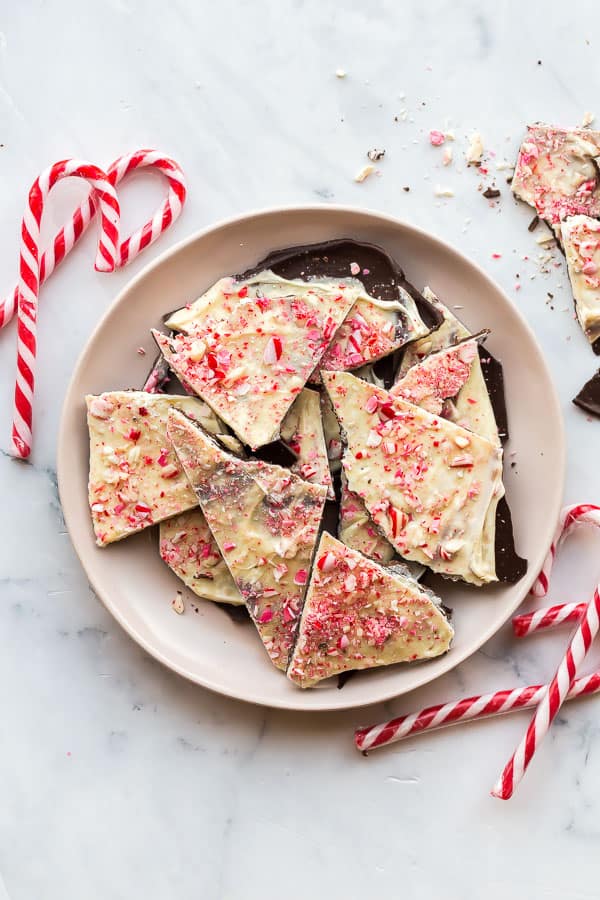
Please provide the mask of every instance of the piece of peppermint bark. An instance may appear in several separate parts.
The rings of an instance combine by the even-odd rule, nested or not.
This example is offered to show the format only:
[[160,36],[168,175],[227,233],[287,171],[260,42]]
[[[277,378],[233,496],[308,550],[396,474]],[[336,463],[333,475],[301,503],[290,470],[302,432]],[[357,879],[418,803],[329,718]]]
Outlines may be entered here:
[[443,575],[479,585],[496,580],[493,549],[493,519],[486,521],[491,507],[495,508],[502,491],[502,449],[482,437],[359,379],[349,373],[323,373],[323,379],[330,396],[346,442],[346,450],[342,463],[350,490],[359,495],[376,525],[403,558],[420,563]]
[[288,677],[304,689],[313,686],[321,680],[344,672],[438,657],[449,649],[454,633],[453,629],[437,599],[410,577],[378,564],[323,532],[316,555],[316,560],[301,618],[297,641],[288,669]]
[[302,607],[327,492],[325,487],[304,481],[286,469],[260,461],[240,459],[228,453],[184,415],[175,410],[169,418],[168,435],[197,497],[209,527],[237,587],[245,602],[271,660],[278,668],[286,669]]
[[223,290],[208,303],[201,316],[188,325],[188,330],[172,337],[153,330],[154,336],[163,354],[178,377],[207,403],[244,443],[255,449],[278,438],[281,424],[291,405],[320,361],[332,338],[357,298],[360,289],[350,282],[327,279],[318,282],[287,281],[267,272],[256,276],[242,284],[236,284],[234,293]]
[[195,397],[151,394],[139,391],[114,391],[86,397],[87,415],[90,443],[89,500],[97,545],[102,546],[127,537],[165,519],[197,506],[196,498],[166,436],[168,411],[173,408],[183,409],[186,414],[202,423],[208,430],[218,434],[223,425],[207,405]]

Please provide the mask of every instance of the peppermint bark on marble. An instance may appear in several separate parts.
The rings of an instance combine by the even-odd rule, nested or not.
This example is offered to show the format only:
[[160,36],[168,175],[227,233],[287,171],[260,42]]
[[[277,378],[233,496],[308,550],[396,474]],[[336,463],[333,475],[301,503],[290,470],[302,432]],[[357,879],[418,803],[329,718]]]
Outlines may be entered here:
[[285,670],[294,641],[327,492],[326,487],[307,483],[284,468],[253,460],[242,460],[228,453],[184,415],[175,410],[169,418],[168,435],[197,497],[204,516],[270,657],[276,667]]
[[502,450],[486,439],[371,385],[348,373],[323,373],[323,380],[330,396],[346,442],[343,466],[350,489],[360,496],[375,523],[401,556],[420,563],[443,575],[479,585],[495,580],[493,511],[502,493]]
[[161,351],[177,375],[210,405],[244,443],[255,449],[276,439],[284,416],[320,361],[332,338],[357,298],[360,289],[355,284],[322,279],[317,283],[291,282],[266,271],[228,291],[223,285],[209,299],[199,298],[200,311],[187,327],[187,331],[171,338],[157,331],[152,332]]
[[122,539],[165,519],[197,506],[197,501],[166,436],[168,411],[173,408],[184,409],[187,415],[202,423],[207,430],[218,433],[224,426],[206,404],[193,397],[156,395],[139,391],[114,391],[86,397],[87,415],[90,443],[89,499],[96,542],[100,546]]
[[560,223],[569,216],[579,215],[600,216],[600,183],[597,159],[600,155],[600,132],[581,128],[569,129],[538,124],[528,126],[526,136],[520,148],[511,187],[514,194],[536,209],[539,216],[549,223],[560,236],[561,230]]
[[345,672],[437,657],[449,649],[454,632],[436,597],[408,576],[385,568],[346,546],[326,532],[321,537],[299,628],[298,639],[288,668],[288,677],[303,688],[311,687],[323,679]]

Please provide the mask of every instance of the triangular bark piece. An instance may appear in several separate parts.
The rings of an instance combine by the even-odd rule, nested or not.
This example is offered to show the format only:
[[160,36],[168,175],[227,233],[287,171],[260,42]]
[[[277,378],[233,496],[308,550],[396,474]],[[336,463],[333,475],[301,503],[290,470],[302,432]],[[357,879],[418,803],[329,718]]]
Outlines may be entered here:
[[302,687],[310,687],[325,678],[348,671],[436,657],[448,651],[454,633],[451,625],[433,595],[411,578],[389,570],[349,548],[326,532],[321,537],[316,556],[316,560],[300,623],[298,638],[288,670],[288,677]]
[[483,438],[390,394],[347,373],[323,373],[323,378],[347,443],[343,464],[349,488],[360,496],[375,523],[401,556],[420,563],[445,576],[479,584],[497,580],[488,544],[493,540],[493,532],[486,520],[491,505],[495,505],[502,491],[502,450]]
[[[493,443],[499,443],[500,439],[494,412],[479,359],[474,359],[471,365],[469,377],[445,412],[450,420],[480,435]],[[410,344],[404,353],[396,381],[403,379],[412,367],[430,357],[431,354],[437,353],[471,337],[471,333],[463,324],[436,296],[427,286],[422,293],[444,318],[439,328],[423,339]]]
[[197,508],[160,523],[160,540],[159,547],[161,558],[184,583],[191,590],[199,597],[220,603],[243,605],[244,601],[220,552],[201,510]]
[[97,545],[101,546],[125,538],[154,524],[196,506],[197,500],[166,437],[167,417],[170,408],[180,408],[215,434],[224,427],[208,406],[196,398],[172,395],[159,395],[137,391],[114,391],[86,397],[90,448],[89,499]]
[[283,468],[259,461],[242,460],[229,454],[181,413],[175,411],[169,418],[168,435],[199,501],[203,513],[224,559],[253,619],[271,659],[278,668],[285,669],[294,640],[326,497],[326,488],[306,482]]
[[171,337],[157,331],[152,332],[163,354],[178,377],[207,403],[232,429],[242,442],[254,449],[277,439],[284,416],[318,364],[337,330],[355,301],[360,288],[327,278],[317,282],[287,281],[267,272],[235,286],[235,293],[221,292],[221,296],[211,299],[201,315],[188,325],[188,332]]
[[334,500],[334,493],[331,474],[329,466],[322,421],[319,395],[316,391],[305,388],[298,396],[287,414],[281,426],[281,437],[297,456],[296,461],[290,467],[293,472],[309,482],[326,486],[329,500]]

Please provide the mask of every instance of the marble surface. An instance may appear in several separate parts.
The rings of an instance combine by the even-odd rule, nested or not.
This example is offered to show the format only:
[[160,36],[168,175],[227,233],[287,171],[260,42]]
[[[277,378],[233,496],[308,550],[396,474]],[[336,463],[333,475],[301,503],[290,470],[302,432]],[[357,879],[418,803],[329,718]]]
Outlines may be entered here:
[[[515,643],[507,627],[458,670],[412,696],[364,711],[308,716],[255,708],[212,695],[183,681],[149,658],[123,633],[92,594],[65,531],[56,490],[55,449],[59,411],[70,371],[91,329],[120,287],[160,250],[154,247],[128,270],[108,277],[94,273],[92,234],[42,292],[36,449],[28,466],[7,457],[14,364],[14,326],[0,340],[0,475],[4,508],[0,561],[0,711],[0,896],[16,900],[155,898],[234,900],[366,895],[461,898],[597,897],[600,773],[598,700],[571,705],[561,715],[513,802],[493,801],[488,791],[526,724],[522,714],[423,737],[363,758],[351,747],[352,728],[361,723],[469,693],[544,680],[551,675],[566,639],[565,632]],[[19,221],[27,189],[40,168],[63,156],[78,155],[102,163],[141,145],[157,146],[179,158],[189,177],[190,199],[182,218],[159,244],[161,251],[202,226],[252,207],[321,201],[360,205],[396,214],[453,242],[499,281],[533,326],[555,374],[568,430],[567,500],[600,500],[597,467],[599,425],[573,409],[569,400],[597,365],[574,321],[563,265],[541,274],[530,211],[513,203],[498,162],[513,159],[526,121],[574,123],[600,103],[599,30],[594,0],[580,0],[576,16],[566,16],[559,0],[547,0],[542,18],[527,4],[308,0],[257,0],[252,4],[106,0],[105,4],[33,1],[6,6],[0,24],[0,262],[6,289],[16,274]],[[554,600],[586,598],[594,582],[595,536],[583,533],[571,543],[552,587]],[[482,176],[464,166],[466,135],[481,131],[502,200],[492,209],[477,191]],[[149,176],[141,176],[122,191],[128,227],[149,211],[163,188]],[[431,128],[453,128],[455,162],[445,170],[426,137]],[[78,184],[59,187],[46,221],[57,226],[81,194]],[[370,147],[386,148],[379,176],[358,185],[352,180]],[[437,184],[454,188],[453,198],[435,197]]]

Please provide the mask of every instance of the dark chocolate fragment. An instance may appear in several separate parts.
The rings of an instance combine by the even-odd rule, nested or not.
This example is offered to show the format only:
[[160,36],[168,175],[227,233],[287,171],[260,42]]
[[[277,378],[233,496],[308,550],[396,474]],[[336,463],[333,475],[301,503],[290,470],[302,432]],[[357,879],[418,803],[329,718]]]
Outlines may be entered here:
[[399,286],[403,288],[413,297],[424,323],[431,329],[439,327],[443,318],[437,309],[428,301],[407,281],[401,268],[387,253],[373,245],[348,239],[338,239],[310,245],[298,246],[273,252],[253,267],[238,276],[238,280],[243,280],[266,269],[270,269],[280,276],[290,279],[298,278],[331,277],[349,278],[351,272],[350,267],[353,262],[360,266],[361,272],[357,276],[371,296],[383,300],[398,300],[400,296]]
[[290,467],[297,460],[297,456],[291,448],[281,440],[277,440],[265,445],[252,452],[247,446],[246,451],[255,458],[271,464],[278,465],[284,467]]
[[483,190],[482,196],[487,199],[493,199],[497,198],[501,196],[500,190],[488,187],[484,192]]
[[382,381],[385,389],[389,390],[394,383],[396,374],[400,363],[400,358],[403,351],[399,350],[380,359],[372,364],[373,372],[376,377]]
[[[600,418],[600,370],[598,370],[590,380],[586,382],[572,402],[578,407],[592,415]],[[595,343],[599,345],[598,351],[594,346],[595,352],[600,353],[600,337]]]
[[347,682],[352,676],[356,674],[356,670],[349,670],[338,674],[337,679],[337,688],[342,689]]
[[242,625],[248,624],[252,621],[245,605],[237,605],[216,603],[215,605],[227,615],[235,624]]
[[492,356],[486,348],[479,345],[478,349],[482,371],[499,432],[500,439],[504,443],[508,440],[509,434],[508,422],[502,365],[499,360]]
[[537,227],[540,221],[540,217],[536,214],[531,221],[528,226],[528,230],[529,232],[533,232]]
[[518,555],[515,548],[513,527],[511,513],[505,496],[498,503],[496,514],[495,549],[496,565],[496,574],[500,582],[509,583],[517,583],[527,571],[527,561]]
[[595,355],[600,355],[600,338],[598,338],[593,341],[591,345],[593,351]]

